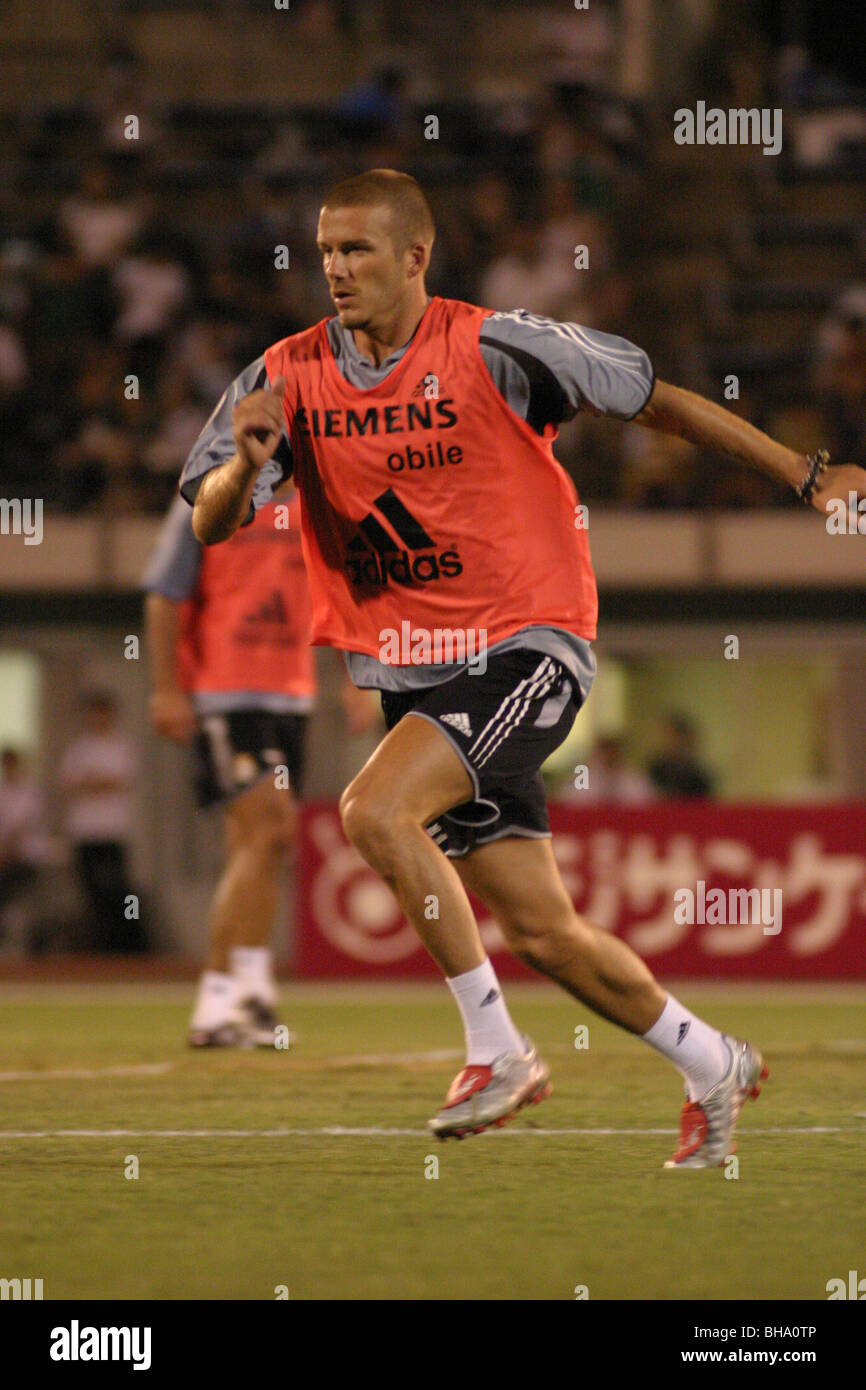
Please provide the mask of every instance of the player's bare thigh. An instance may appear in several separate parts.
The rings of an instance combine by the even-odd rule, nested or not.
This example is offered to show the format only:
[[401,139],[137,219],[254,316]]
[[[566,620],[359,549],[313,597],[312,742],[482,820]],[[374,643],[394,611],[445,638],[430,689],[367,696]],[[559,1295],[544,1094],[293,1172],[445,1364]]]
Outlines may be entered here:
[[473,786],[466,768],[448,740],[431,721],[408,713],[386,736],[345,791],[341,800],[341,811],[347,831],[352,839],[352,827],[371,821],[386,825],[409,819],[423,826],[453,807],[472,798]]

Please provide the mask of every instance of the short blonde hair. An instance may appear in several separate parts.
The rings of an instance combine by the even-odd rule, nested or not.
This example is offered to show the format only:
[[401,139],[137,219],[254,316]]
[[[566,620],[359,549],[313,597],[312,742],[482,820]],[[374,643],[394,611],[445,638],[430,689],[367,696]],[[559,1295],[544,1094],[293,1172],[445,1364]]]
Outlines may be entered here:
[[435,225],[428,202],[418,182],[411,176],[392,169],[376,169],[338,181],[327,190],[322,206],[333,210],[340,207],[386,205],[391,213],[391,236],[396,246],[401,250],[416,242],[431,245],[435,236]]

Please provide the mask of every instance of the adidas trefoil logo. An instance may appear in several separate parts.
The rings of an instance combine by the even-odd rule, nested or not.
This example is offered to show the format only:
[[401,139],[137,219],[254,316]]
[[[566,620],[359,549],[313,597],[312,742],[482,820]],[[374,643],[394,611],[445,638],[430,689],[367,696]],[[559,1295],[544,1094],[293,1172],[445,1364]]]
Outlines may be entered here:
[[466,737],[472,737],[472,729],[468,715],[465,713],[454,713],[441,715],[441,721],[454,727]]
[[282,593],[278,590],[273,590],[270,598],[265,600],[255,609],[244,615],[244,622],[273,622],[283,624],[288,624],[288,615]]
[[[437,543],[408,509],[391,487],[375,499],[375,506],[392,530],[388,531],[372,510],[357,523],[358,533],[347,545],[346,566],[352,584],[386,585],[391,581],[404,585],[459,576],[463,570],[458,551],[452,547],[437,555]],[[393,535],[398,537],[405,548],[401,550]]]
[[412,390],[411,395],[413,398],[422,397],[435,400],[439,400],[439,380],[436,374],[428,372],[421,379]]

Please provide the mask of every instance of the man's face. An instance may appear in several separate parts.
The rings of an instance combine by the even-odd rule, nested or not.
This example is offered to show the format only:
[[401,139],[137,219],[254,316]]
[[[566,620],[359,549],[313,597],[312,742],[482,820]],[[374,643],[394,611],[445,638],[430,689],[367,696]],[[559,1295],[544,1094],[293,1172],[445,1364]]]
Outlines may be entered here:
[[323,259],[323,268],[339,320],[345,328],[367,330],[385,322],[397,312],[411,285],[409,270],[414,260],[412,247],[398,254],[390,235],[391,211],[386,205],[322,208],[318,224],[317,246]]

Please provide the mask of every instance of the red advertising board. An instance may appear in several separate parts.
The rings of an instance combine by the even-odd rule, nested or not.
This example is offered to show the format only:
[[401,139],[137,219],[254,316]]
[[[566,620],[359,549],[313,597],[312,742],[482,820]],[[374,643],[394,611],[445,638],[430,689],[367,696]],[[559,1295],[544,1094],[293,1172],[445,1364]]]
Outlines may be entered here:
[[[730,979],[865,979],[866,969],[866,803],[790,807],[679,802],[638,808],[550,806],[556,858],[577,910],[595,924],[625,939],[660,976]],[[303,812],[299,880],[299,934],[296,971],[307,978],[434,978],[439,974],[386,886],[345,840],[335,805],[311,804]],[[499,928],[481,904],[474,901],[485,944],[502,978],[531,974],[506,951]]]

